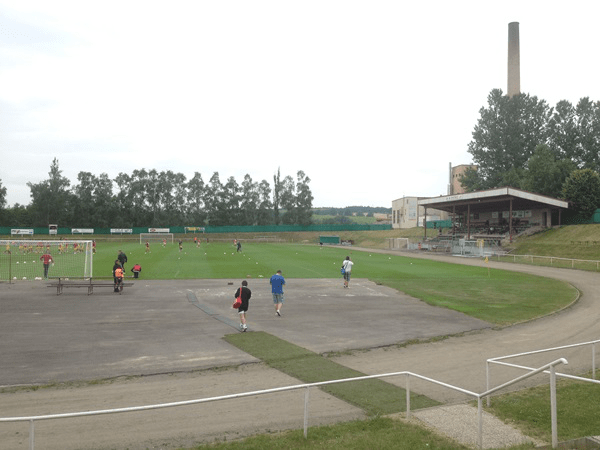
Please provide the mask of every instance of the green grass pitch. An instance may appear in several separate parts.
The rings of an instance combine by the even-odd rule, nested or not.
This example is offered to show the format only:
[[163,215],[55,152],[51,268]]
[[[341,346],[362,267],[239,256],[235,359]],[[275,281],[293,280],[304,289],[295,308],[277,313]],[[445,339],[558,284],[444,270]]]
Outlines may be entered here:
[[366,278],[376,283],[391,287],[436,306],[446,307],[497,324],[504,325],[532,319],[553,312],[571,303],[577,296],[577,289],[564,282],[536,276],[489,268],[482,261],[480,266],[470,266],[363,251],[355,251],[350,247],[338,247],[296,244],[242,243],[242,252],[237,252],[233,242],[203,242],[198,246],[186,239],[180,252],[177,243],[170,244],[152,243],[148,254],[143,243],[98,243],[93,270],[95,277],[110,276],[119,248],[127,254],[126,274],[132,277],[131,269],[135,263],[142,265],[141,279],[149,280],[174,279],[223,279],[268,278],[281,268],[286,278],[341,278],[340,267],[346,256],[350,256],[354,262],[352,278]]

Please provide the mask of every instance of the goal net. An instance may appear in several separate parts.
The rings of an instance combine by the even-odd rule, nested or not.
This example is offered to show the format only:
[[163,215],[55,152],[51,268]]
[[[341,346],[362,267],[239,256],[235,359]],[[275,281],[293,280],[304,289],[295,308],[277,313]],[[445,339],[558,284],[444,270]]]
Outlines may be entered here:
[[0,240],[0,280],[42,280],[46,278],[55,278],[59,277],[70,278],[92,278],[93,261],[92,254],[92,240]]
[[408,250],[409,248],[409,239],[407,238],[389,238],[388,237],[387,242],[388,249],[397,250]]
[[168,243],[174,243],[174,233],[162,233],[156,232],[154,233],[140,233],[140,244],[145,244],[146,242],[153,243],[162,243],[164,240]]

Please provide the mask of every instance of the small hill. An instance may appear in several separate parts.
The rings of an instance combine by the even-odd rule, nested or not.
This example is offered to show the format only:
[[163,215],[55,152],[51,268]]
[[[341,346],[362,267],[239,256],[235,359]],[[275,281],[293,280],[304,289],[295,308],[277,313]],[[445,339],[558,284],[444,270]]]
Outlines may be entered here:
[[552,256],[588,260],[600,260],[600,224],[588,224],[584,225],[571,225],[552,228],[530,236],[520,237],[514,240],[511,246],[513,249],[511,253],[520,254],[528,254],[542,256]]

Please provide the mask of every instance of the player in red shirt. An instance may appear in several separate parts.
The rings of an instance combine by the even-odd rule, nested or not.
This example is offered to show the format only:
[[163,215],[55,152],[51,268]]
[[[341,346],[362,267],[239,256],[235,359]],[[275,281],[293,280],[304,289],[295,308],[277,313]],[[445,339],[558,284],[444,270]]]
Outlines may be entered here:
[[47,279],[48,277],[48,273],[50,265],[50,264],[54,262],[52,257],[49,252],[43,254],[40,258],[41,261],[43,261],[44,271],[44,278]]

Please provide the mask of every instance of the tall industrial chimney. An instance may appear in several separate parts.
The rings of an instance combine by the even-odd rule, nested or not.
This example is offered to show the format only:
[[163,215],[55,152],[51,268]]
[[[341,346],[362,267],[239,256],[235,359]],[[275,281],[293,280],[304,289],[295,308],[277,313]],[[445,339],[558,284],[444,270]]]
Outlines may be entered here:
[[520,94],[520,55],[519,32],[519,22],[511,22],[508,26],[508,66],[507,89],[507,95],[510,97]]

